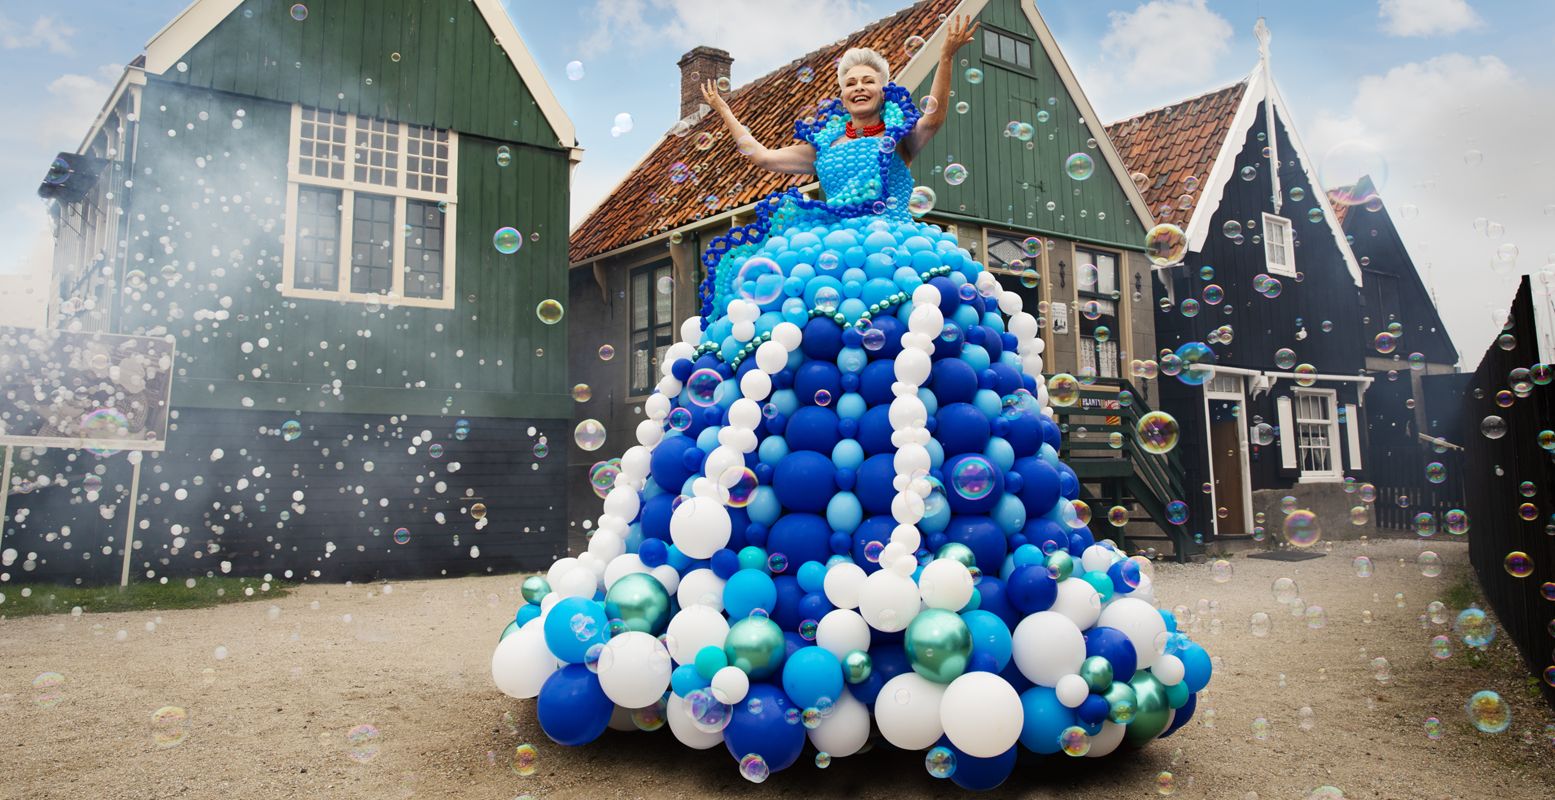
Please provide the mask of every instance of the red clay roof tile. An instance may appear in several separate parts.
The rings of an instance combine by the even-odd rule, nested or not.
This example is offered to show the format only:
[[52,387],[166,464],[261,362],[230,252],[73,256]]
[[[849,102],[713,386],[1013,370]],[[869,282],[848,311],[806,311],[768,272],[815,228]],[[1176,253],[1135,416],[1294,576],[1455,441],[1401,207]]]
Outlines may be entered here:
[[1246,88],[1245,81],[1108,125],[1107,132],[1157,220],[1186,226],[1199,199]]

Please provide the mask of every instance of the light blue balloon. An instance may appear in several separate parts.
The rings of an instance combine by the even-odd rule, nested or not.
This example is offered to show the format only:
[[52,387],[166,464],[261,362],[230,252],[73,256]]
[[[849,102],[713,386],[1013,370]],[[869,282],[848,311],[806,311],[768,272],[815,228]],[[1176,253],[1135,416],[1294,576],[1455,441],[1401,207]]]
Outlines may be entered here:
[[643,535],[640,523],[632,523],[629,527],[627,536],[625,538],[626,552],[638,552],[642,541]]
[[579,597],[568,597],[557,603],[546,616],[542,627],[547,647],[557,658],[570,664],[582,663],[589,648],[596,644],[603,644],[609,637],[609,623],[602,605],[590,599]]
[[[865,459],[865,454],[863,448],[857,440],[849,439],[842,439],[834,448],[831,454],[832,461],[836,467],[843,469],[857,469]],[[851,530],[838,528],[838,530]]]
[[978,372],[987,369],[992,362],[987,350],[983,346],[974,344],[965,344],[960,357],[971,365]]
[[998,436],[992,436],[984,451],[984,455],[1002,471],[1007,472],[1013,468],[1015,455],[1012,447],[1006,439]]
[[855,297],[851,297],[844,300],[838,306],[837,311],[843,314],[847,322],[851,324],[859,320],[868,309],[867,303],[860,299]]
[[[799,407],[799,403],[796,393],[791,389],[780,389],[771,394],[769,401],[779,412],[790,417]],[[796,349],[796,353],[801,352]]]
[[827,504],[826,517],[828,523],[833,531],[854,531],[863,520],[863,511],[860,501],[852,492],[843,491],[835,494]]
[[826,567],[818,561],[807,561],[798,568],[797,579],[801,589],[808,593],[822,592],[824,588],[824,578]]
[[923,533],[936,533],[943,532],[948,526],[951,519],[951,512],[946,496],[942,492],[934,491],[925,500],[925,513],[923,519],[917,525]]
[[943,447],[937,439],[930,439],[924,446],[930,455],[932,468],[937,469],[942,468],[945,458]]
[[[696,445],[704,454],[709,453],[719,446],[718,435],[720,428],[711,425],[702,429],[698,435],[696,441]],[[700,413],[700,411],[693,411],[692,413]]]
[[1207,685],[1211,678],[1213,669],[1211,660],[1204,648],[1197,644],[1189,642],[1178,655],[1184,665],[1185,669],[1183,682],[1187,685],[1190,693],[1196,693],[1202,690]]
[[761,463],[776,467],[780,460],[788,455],[790,451],[785,439],[780,436],[770,436],[762,440],[757,450],[758,459]]
[[1057,470],[1060,464],[1060,461],[1057,453],[1051,445],[1044,443],[1039,447],[1038,456],[1042,461]]
[[798,708],[804,709],[820,707],[824,702],[833,703],[839,699],[843,690],[843,676],[841,664],[837,657],[823,648],[816,646],[807,646],[799,649],[785,659],[782,672],[782,684],[785,692]]
[[847,392],[837,399],[834,407],[841,419],[860,419],[868,409],[867,402],[857,392]]
[[979,324],[980,322],[979,315],[977,311],[972,305],[963,303],[950,315],[950,320],[954,322],[964,331]]
[[1018,546],[1011,555],[1017,567],[1029,565],[1045,564],[1046,558],[1039,547],[1029,543]]
[[999,360],[1000,363],[1011,367],[1018,370],[1022,368],[1021,358],[1017,353],[1011,350],[1006,350],[1001,353]]
[[1012,633],[1001,618],[989,611],[973,610],[961,614],[971,633],[974,656],[980,653],[992,656],[996,661],[998,670],[1003,670],[1012,658]]
[[671,689],[678,696],[683,698],[690,693],[710,686],[710,681],[700,675],[693,664],[684,664],[672,670],[671,681]]
[[932,417],[936,414],[939,408],[939,401],[932,391],[926,388],[920,387],[917,393],[920,401],[924,403],[928,416]]
[[[867,365],[868,361],[867,355],[862,348],[852,347],[844,347],[837,357],[837,364],[840,370],[845,373],[858,373]],[[859,318],[865,309],[861,307],[851,314],[848,308],[843,309],[850,322]],[[862,307],[862,301],[850,300],[842,305],[846,306],[850,303],[857,303]]]
[[[974,394],[973,405],[991,420],[998,419],[1003,411],[1002,399],[994,390],[980,389]],[[987,368],[986,357],[985,362],[979,369]]]
[[1059,736],[1066,728],[1077,724],[1077,718],[1073,710],[1066,708],[1057,700],[1055,690],[1049,687],[1036,686],[1021,694],[1024,719],[1019,741],[1026,749],[1039,754],[1055,754],[1061,750]]
[[730,619],[740,620],[750,616],[758,607],[770,614],[776,606],[777,590],[772,578],[763,571],[752,569],[741,569],[733,574],[724,586],[724,605]]
[[991,516],[994,521],[1007,536],[1019,532],[1027,522],[1027,515],[1024,505],[1016,495],[1006,493],[998,501]]

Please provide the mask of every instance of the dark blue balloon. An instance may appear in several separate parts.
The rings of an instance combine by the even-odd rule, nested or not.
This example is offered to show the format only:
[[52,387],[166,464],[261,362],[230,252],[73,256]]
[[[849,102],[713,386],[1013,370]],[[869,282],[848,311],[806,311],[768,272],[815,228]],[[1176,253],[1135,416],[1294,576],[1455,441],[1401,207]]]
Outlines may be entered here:
[[1134,675],[1137,668],[1137,654],[1131,642],[1123,632],[1111,627],[1097,626],[1085,632],[1086,650],[1086,657],[1100,656],[1107,659],[1112,666],[1114,681],[1129,681]]
[[[988,326],[978,326],[983,335],[979,343],[988,353],[991,362],[998,365],[1005,348],[1001,333]],[[1014,376],[1014,382],[1009,389],[1000,388],[996,390],[1002,395],[1010,394],[1019,387],[1019,372],[1003,364]]]
[[880,569],[878,562],[869,560],[866,556],[866,549],[870,542],[877,542],[883,545],[890,541],[890,536],[896,525],[895,519],[887,514],[866,517],[853,533],[851,541],[851,554],[853,561],[867,573],[872,573]]
[[809,513],[790,513],[784,515],[774,522],[766,538],[766,548],[769,553],[781,553],[789,559],[790,564],[801,564],[807,561],[825,561],[831,554],[830,539],[832,530],[823,517]]
[[1161,733],[1161,738],[1165,738],[1191,721],[1196,708],[1197,693],[1191,693],[1182,707],[1178,708],[1172,721],[1165,732]]
[[968,403],[953,403],[941,406],[935,417],[936,423],[935,434],[947,457],[964,453],[981,453],[987,446],[991,433],[990,421],[982,411]]
[[937,276],[926,282],[937,288],[940,294],[939,307],[943,315],[948,318],[952,316],[961,303],[958,291],[959,287],[947,277]]
[[906,329],[904,323],[894,316],[883,315],[875,317],[872,321],[874,328],[882,331],[885,335],[884,345],[877,351],[866,351],[871,359],[880,359],[882,363],[887,363],[902,351],[901,338]]
[[1021,615],[1011,604],[1008,597],[1008,588],[1006,583],[991,574],[986,573],[977,583],[976,592],[980,602],[978,608],[995,614],[1012,630],[1020,621]]
[[801,365],[796,372],[793,390],[802,404],[815,404],[817,392],[826,391],[830,402],[841,395],[841,374],[835,363],[816,361],[810,361]]
[[689,450],[694,449],[694,440],[685,436],[671,436],[663,439],[653,451],[650,462],[651,474],[656,482],[670,494],[677,494],[685,482],[692,475],[692,470],[684,465],[684,455]]
[[867,365],[860,374],[859,393],[868,405],[873,406],[888,404],[895,398],[890,386],[895,382],[894,363],[889,361],[874,361]]
[[785,769],[795,763],[803,749],[806,739],[806,728],[802,725],[791,724],[785,719],[786,711],[794,706],[781,689],[767,683],[755,683],[750,686],[746,701],[734,705],[732,717],[723,733],[727,749],[737,761],[751,754],[761,755],[772,772]]
[[1010,604],[1024,615],[1045,611],[1051,608],[1057,597],[1057,582],[1053,579],[1045,565],[1032,565],[1019,566],[1009,575],[1007,596]]
[[856,438],[868,456],[894,453],[895,447],[891,441],[892,427],[889,417],[889,403],[872,407],[860,418]]
[[1071,530],[1068,539],[1068,550],[1072,556],[1078,557],[1082,555],[1086,549],[1095,544],[1094,536],[1087,527]]
[[1061,497],[1068,500],[1078,499],[1080,486],[1078,479],[1074,472],[1068,465],[1060,463],[1057,469],[1059,476],[1059,492]]
[[850,685],[849,689],[860,702],[872,709],[882,687],[892,678],[911,669],[905,650],[901,645],[894,646],[879,641],[879,637],[875,637],[876,644],[868,650],[872,663],[872,670],[869,678],[862,682]]
[[537,711],[540,727],[551,739],[562,745],[577,746],[592,742],[605,731],[615,707],[601,689],[597,675],[582,664],[570,664],[551,674],[542,686],[537,701]]
[[[953,514],[986,514],[992,512],[1004,494],[1005,489],[1002,470],[990,460],[978,453],[967,453],[947,458],[941,470],[945,477],[946,497]],[[957,469],[968,462],[980,462],[968,466],[977,470],[976,479],[980,481],[992,481],[992,488],[980,497],[968,496],[977,492],[964,491],[957,486]]]
[[802,620],[818,621],[831,611],[833,607],[822,592],[812,592],[804,594],[799,603],[799,611]]
[[1017,458],[1023,458],[1035,455],[1042,444],[1042,427],[1037,415],[1029,413],[1019,413],[1008,419],[1004,437],[1010,444]]
[[842,338],[840,325],[828,318],[814,317],[803,328],[803,336],[801,346],[802,352],[812,360],[834,363],[842,348]]
[[1016,746],[1012,747],[1004,753],[991,758],[980,758],[969,755],[961,751],[949,742],[948,738],[942,737],[938,743],[951,749],[956,758],[954,770],[949,777],[957,786],[970,791],[985,791],[995,788],[1001,784],[1012,774],[1017,759]]
[[668,550],[666,542],[662,539],[656,538],[645,538],[639,546],[638,555],[643,564],[651,568],[667,563]]
[[945,532],[946,536],[949,541],[963,544],[970,548],[975,556],[978,568],[985,574],[998,574],[1007,553],[1007,545],[1006,538],[997,523],[987,517],[981,516],[954,516]]
[[854,492],[867,514],[888,514],[891,510],[891,504],[895,494],[893,483],[895,476],[895,469],[892,455],[880,454],[867,458],[857,471]]
[[679,484],[673,489],[643,502],[640,514],[641,524],[644,539],[670,540],[670,521],[673,511],[674,500],[679,489]]
[[1089,694],[1077,710],[1078,715],[1082,721],[1092,724],[1100,723],[1107,718],[1110,712],[1110,705],[1103,696],[1095,694]]
[[837,413],[831,408],[811,405],[800,407],[789,419],[784,430],[784,437],[792,451],[813,451],[829,456],[839,440],[839,422]]
[[1016,369],[1007,364],[995,363],[990,368],[995,377],[995,386],[994,390],[1002,396],[1010,395],[1021,388],[1021,375]]
[[1037,518],[1028,520],[1022,531],[1022,535],[1026,538],[1027,542],[1037,547],[1045,554],[1068,548],[1068,533],[1064,526],[1047,518]]
[[807,512],[823,512],[835,491],[835,469],[829,456],[809,451],[799,451],[791,453],[780,461],[774,471],[773,487],[781,504],[788,510]]
[[715,552],[711,559],[711,568],[717,577],[726,581],[741,569],[737,553],[733,549],[724,548]]
[[779,575],[773,579],[777,590],[776,606],[769,618],[787,632],[797,631],[802,620],[800,609],[800,605],[805,593],[798,583],[797,578],[791,575]]

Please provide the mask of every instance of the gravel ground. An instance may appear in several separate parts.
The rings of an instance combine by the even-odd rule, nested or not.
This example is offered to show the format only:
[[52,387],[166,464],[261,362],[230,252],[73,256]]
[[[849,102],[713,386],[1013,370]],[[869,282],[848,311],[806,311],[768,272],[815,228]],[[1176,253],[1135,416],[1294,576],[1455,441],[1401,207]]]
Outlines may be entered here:
[[[612,732],[584,749],[556,747],[537,729],[532,702],[504,698],[489,683],[489,651],[519,600],[517,575],[381,585],[308,585],[285,598],[197,610],[64,616],[0,621],[0,797],[34,800],[133,797],[312,798],[611,798],[720,796],[930,797],[955,789],[926,775],[920,755],[882,748],[836,762],[822,775],[807,760],[757,786],[743,782],[727,753],[688,751],[665,730],[653,734]],[[1429,542],[1446,565],[1441,577],[1424,578],[1415,562],[1421,543],[1392,540],[1336,543],[1325,558],[1295,564],[1233,556],[1231,579],[1217,583],[1211,565],[1158,565],[1158,594],[1166,605],[1199,609],[1189,627],[1216,658],[1217,672],[1194,721],[1169,739],[1103,759],[1026,759],[997,796],[1088,798],[1200,797],[1301,799],[1321,784],[1337,786],[1350,798],[1548,798],[1555,787],[1554,721],[1508,644],[1499,640],[1476,659],[1456,639],[1450,659],[1433,661],[1427,642],[1449,628],[1421,622],[1426,606],[1468,576],[1467,549],[1459,542]],[[1470,693],[1498,689],[1514,707],[1512,729],[1496,736],[1471,728],[1463,707]],[[1327,622],[1316,630],[1274,600],[1269,587],[1280,576],[1298,580],[1305,603],[1323,606]],[[537,772],[521,777],[511,769],[513,749],[524,742],[538,746]],[[187,709],[187,727],[153,731],[152,713],[166,705]],[[65,676],[61,688],[40,697],[33,679],[46,671]],[[1249,633],[1249,617],[1260,610],[1272,616],[1272,631],[1262,639]],[[1372,577],[1357,577],[1351,559],[1365,553],[1376,565]],[[1433,714],[1443,721],[1440,740],[1427,738],[1424,721]],[[1379,683],[1371,662],[1386,657],[1392,676]],[[349,735],[361,725],[375,726],[377,736]],[[1266,737],[1254,736],[1260,716],[1268,721]],[[1311,708],[1310,729],[1303,729],[1302,707]]]

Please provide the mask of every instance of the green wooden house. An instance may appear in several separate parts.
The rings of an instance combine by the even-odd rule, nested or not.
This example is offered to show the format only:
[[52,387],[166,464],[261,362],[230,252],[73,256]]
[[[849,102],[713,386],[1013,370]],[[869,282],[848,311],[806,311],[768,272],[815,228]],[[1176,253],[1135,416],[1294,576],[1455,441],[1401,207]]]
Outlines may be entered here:
[[[137,494],[136,572],[151,576],[223,570],[340,578],[505,570],[542,565],[564,550],[564,457],[546,455],[571,437],[566,325],[556,323],[565,304],[569,170],[579,154],[573,129],[499,0],[198,0],[154,36],[125,73],[77,151],[61,157],[82,170],[52,183],[58,242],[50,321],[53,326],[174,337],[178,354],[168,452],[150,457]],[[73,555],[40,543],[40,573],[82,571],[80,552],[116,547],[124,533],[108,525],[101,542],[77,543]],[[60,524],[36,515],[12,535],[39,536]],[[67,485],[93,466],[74,458],[59,469]],[[79,538],[105,529],[99,523],[74,527]]]
[[[1090,473],[1092,501],[1125,501],[1132,492],[1123,486],[1139,474],[1110,451],[1107,436],[1154,397],[1154,379],[1134,375],[1131,366],[1155,356],[1151,266],[1143,251],[1151,214],[1032,0],[924,0],[739,87],[726,96],[735,115],[769,148],[792,144],[793,122],[837,92],[834,63],[850,47],[872,47],[890,61],[893,80],[920,98],[929,93],[948,19],[967,14],[981,23],[975,42],[960,51],[947,123],[911,166],[916,183],[933,189],[938,200],[925,219],[955,231],[963,245],[1043,320],[1048,371],[1097,377],[1074,412],[1075,448],[1095,446],[1110,464]],[[696,306],[695,288],[703,276],[699,255],[712,238],[751,220],[753,203],[773,191],[796,188],[812,196],[820,191],[813,176],[787,176],[763,171],[741,156],[699,94],[700,82],[728,77],[732,58],[723,50],[698,46],[680,59],[680,120],[572,231],[570,286],[574,380],[591,386],[591,399],[579,404],[574,417],[598,419],[621,448],[633,443],[642,403],[661,376],[658,360]],[[601,453],[573,451],[573,517],[586,520],[597,506],[584,477]],[[952,163],[967,167],[971,177],[952,185],[943,174]],[[1125,387],[1136,400],[1132,408],[1117,398]],[[1161,480],[1154,493],[1169,493]]]

